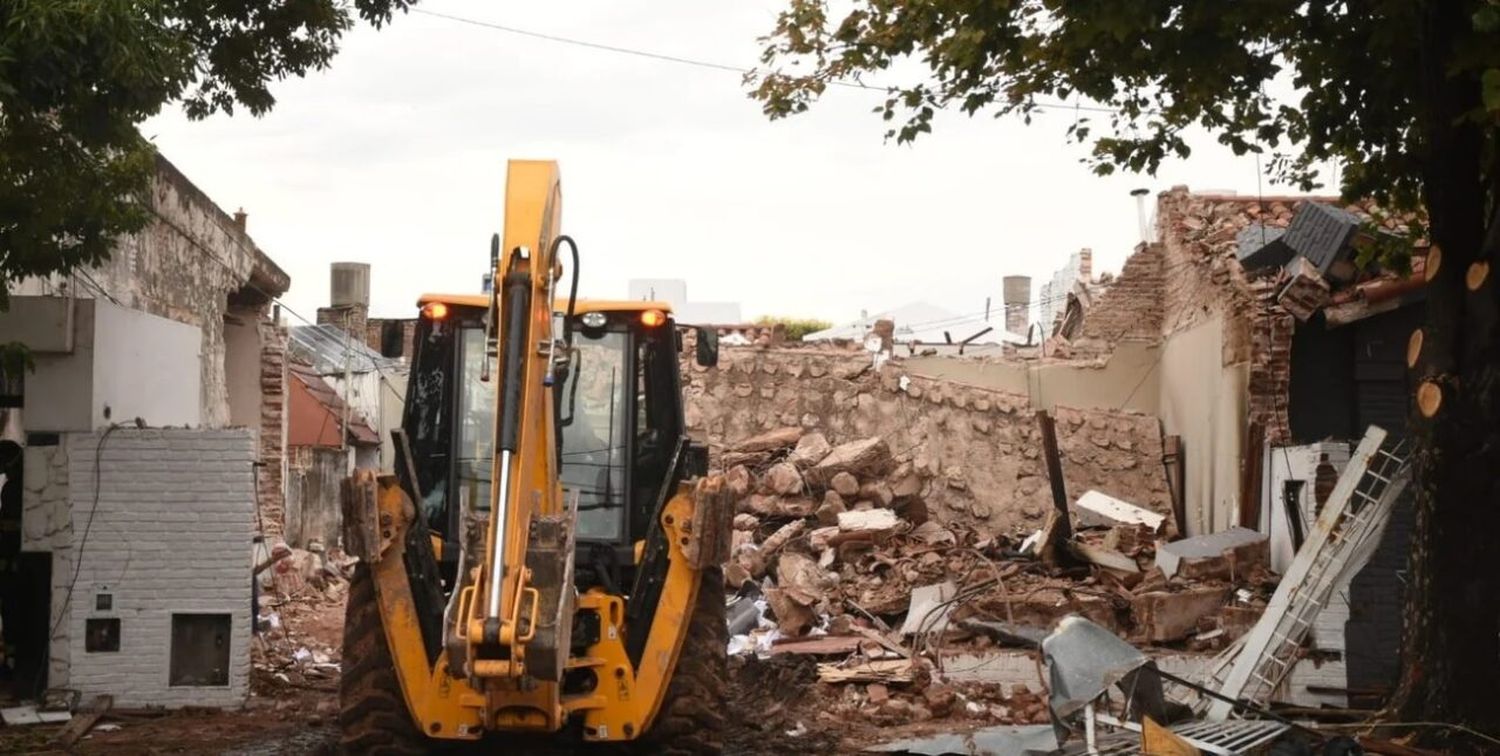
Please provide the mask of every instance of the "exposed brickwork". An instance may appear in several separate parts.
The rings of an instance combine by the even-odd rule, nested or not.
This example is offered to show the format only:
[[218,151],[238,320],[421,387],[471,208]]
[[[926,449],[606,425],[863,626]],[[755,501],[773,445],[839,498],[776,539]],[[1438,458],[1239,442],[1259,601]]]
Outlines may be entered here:
[[263,466],[258,468],[257,491],[259,510],[259,525],[267,537],[284,533],[287,423],[287,329],[263,320],[259,326],[262,347],[260,383],[262,395],[259,441],[259,457]]
[[[834,444],[874,436],[884,437],[899,462],[908,462],[925,481],[922,495],[933,517],[992,532],[1028,531],[1039,526],[1052,506],[1034,413],[1025,396],[911,374],[898,359],[875,371],[867,353],[853,352],[732,348],[723,350],[719,368],[685,367],[687,427],[720,448],[776,427],[791,426],[820,431]],[[1093,488],[1165,514],[1170,511],[1163,467],[1160,425],[1156,417],[1135,413],[1058,408],[1054,411],[1070,497]]]
[[1291,443],[1289,424],[1289,396],[1294,318],[1275,302],[1275,286],[1264,280],[1250,284],[1259,304],[1248,312],[1250,337],[1250,354],[1248,388],[1249,420],[1261,423],[1265,431],[1265,442],[1273,446]]
[[382,351],[384,336],[384,329],[387,323],[400,323],[402,330],[402,349],[401,356],[409,362],[412,356],[417,320],[413,318],[369,318],[366,322],[365,341],[367,346],[378,353]]
[[1162,336],[1163,283],[1164,279],[1163,251],[1159,245],[1141,245],[1126,261],[1119,275],[1085,313],[1081,334],[1083,339],[1098,339],[1110,344],[1129,338],[1156,340]]
[[[71,662],[65,686],[89,695],[113,694],[117,706],[240,706],[245,699],[250,661],[251,541],[255,528],[253,464],[257,454],[251,430],[120,429],[109,434],[96,465],[100,434],[69,434],[67,450],[70,482],[69,502],[74,521],[93,515],[86,544],[79,533],[74,546],[81,562],[67,611]],[[230,620],[228,686],[171,686],[168,677],[174,613],[225,614]],[[122,621],[119,652],[85,652],[84,630],[89,617],[117,617]],[[113,607],[98,610],[96,596],[110,593]]]
[[337,307],[321,307],[317,309],[316,320],[319,325],[333,325],[344,330],[355,338],[363,341],[367,339],[368,327],[368,306],[355,304]]

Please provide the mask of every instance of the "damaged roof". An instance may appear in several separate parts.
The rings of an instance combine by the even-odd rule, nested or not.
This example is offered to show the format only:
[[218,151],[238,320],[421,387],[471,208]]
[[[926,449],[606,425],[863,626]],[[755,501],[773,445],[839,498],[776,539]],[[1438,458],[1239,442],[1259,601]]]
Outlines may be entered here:
[[[1274,278],[1274,300],[1303,321],[1319,310],[1328,315],[1328,325],[1339,325],[1407,304],[1423,297],[1422,266],[1427,244],[1424,240],[1414,241],[1410,273],[1378,268],[1355,269],[1353,261],[1359,247],[1376,234],[1397,238],[1407,235],[1415,216],[1390,214],[1370,201],[1351,203],[1329,196],[1283,196],[1261,197],[1226,194],[1196,194],[1180,186],[1162,194],[1159,220],[1163,241],[1170,239],[1204,263],[1221,259],[1230,263],[1228,280],[1240,294],[1251,294]],[[1288,301],[1288,292],[1300,301]]]
[[[318,429],[310,434],[295,433],[289,428],[288,445],[319,445],[336,446],[339,442],[337,428],[342,422],[346,405],[338,393],[309,366],[291,359],[288,363],[288,374],[294,382],[301,385],[322,410],[320,418],[316,422]],[[348,424],[349,443],[361,446],[380,446],[380,435],[356,412],[350,410]],[[294,409],[289,420],[297,424],[301,419]]]
[[289,349],[293,356],[305,363],[318,375],[332,375],[345,373],[346,365],[350,372],[359,373],[390,370],[399,367],[401,363],[399,359],[387,358],[366,345],[363,340],[352,338],[340,328],[332,324],[295,326],[289,329],[290,340]]

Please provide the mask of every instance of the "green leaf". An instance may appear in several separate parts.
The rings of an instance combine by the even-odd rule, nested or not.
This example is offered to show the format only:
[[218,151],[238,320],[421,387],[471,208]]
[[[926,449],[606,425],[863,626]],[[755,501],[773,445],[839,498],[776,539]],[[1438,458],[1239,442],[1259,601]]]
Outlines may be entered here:
[[1491,4],[1486,4],[1474,13],[1472,17],[1473,27],[1477,32],[1488,33],[1500,30],[1500,9]]
[[1481,78],[1482,98],[1485,109],[1491,113],[1500,112],[1500,69],[1491,68],[1484,71]]

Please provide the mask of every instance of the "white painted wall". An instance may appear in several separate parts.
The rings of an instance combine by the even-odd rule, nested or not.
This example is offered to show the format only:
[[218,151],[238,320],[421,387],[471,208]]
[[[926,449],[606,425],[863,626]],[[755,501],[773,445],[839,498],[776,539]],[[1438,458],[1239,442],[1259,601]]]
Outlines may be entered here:
[[1166,434],[1182,436],[1184,451],[1186,527],[1189,536],[1217,532],[1236,524],[1240,455],[1246,425],[1249,369],[1246,363],[1224,365],[1223,316],[1215,313],[1209,320],[1172,334],[1164,342],[1159,370],[1160,414]]
[[400,427],[408,381],[408,372],[404,369],[398,370],[386,371],[385,384],[380,397],[380,424],[377,428],[381,438],[379,467],[383,472],[394,472],[396,461],[395,448],[390,436],[392,430]]
[[201,365],[202,330],[197,327],[97,300],[94,304],[94,342],[92,422],[89,429],[140,417],[150,426],[198,426],[202,424]]
[[[251,542],[255,530],[254,443],[250,430],[131,429],[114,430],[104,441],[96,474],[95,458],[101,434],[70,434],[67,441],[68,501],[74,522],[94,513],[86,543],[79,528],[74,528],[73,552],[81,561],[65,619],[68,666],[65,680],[51,683],[80,690],[85,697],[108,692],[119,707],[192,705],[239,707],[246,698],[250,662]],[[231,625],[228,686],[169,686],[173,613],[229,614]],[[119,652],[85,652],[84,633],[88,617],[117,617],[122,621]],[[113,596],[113,609],[97,611],[95,599],[102,592]],[[59,608],[69,592],[54,592],[54,606]],[[71,563],[62,578],[72,581]]]
[[[91,429],[90,415],[93,393],[94,320],[95,302],[89,299],[71,300],[62,297],[12,296],[9,312],[0,313],[0,342],[19,341],[32,348],[35,371],[25,376],[25,406],[23,415],[26,431],[80,431]],[[69,306],[73,308],[70,340],[66,312]]]
[[261,341],[257,322],[249,317],[238,318],[228,315],[224,322],[225,350],[225,378],[228,397],[230,426],[257,428],[261,426]]

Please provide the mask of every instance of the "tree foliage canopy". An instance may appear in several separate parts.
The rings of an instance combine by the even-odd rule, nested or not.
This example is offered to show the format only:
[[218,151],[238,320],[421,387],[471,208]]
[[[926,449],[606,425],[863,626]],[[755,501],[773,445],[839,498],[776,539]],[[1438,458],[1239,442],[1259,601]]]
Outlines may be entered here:
[[785,330],[786,339],[793,341],[799,341],[808,334],[832,328],[832,323],[824,320],[809,318],[801,318],[777,316],[762,316],[756,320],[756,324],[764,326],[782,326]]
[[342,35],[359,18],[380,27],[413,0],[281,0],[275,3],[258,0],[10,0],[0,5],[0,308],[9,282],[96,262],[107,256],[112,237],[140,229],[146,222],[146,208],[135,199],[148,187],[153,167],[153,149],[137,132],[137,125],[170,103],[181,101],[189,117],[200,118],[241,107],[258,116],[276,103],[269,87],[274,81],[328,67]]
[[[931,130],[934,112],[953,107],[970,114],[1027,115],[1044,103],[1081,104],[1069,135],[1092,148],[1089,159],[1100,174],[1123,168],[1151,173],[1169,156],[1188,156],[1187,129],[1200,125],[1237,153],[1266,152],[1274,176],[1312,190],[1318,163],[1340,161],[1345,195],[1374,198],[1393,208],[1412,209],[1420,204],[1422,160],[1431,136],[1422,118],[1426,103],[1419,64],[1434,52],[1422,45],[1420,3],[1409,0],[1254,0],[1243,2],[1060,0],[856,0],[835,16],[824,0],[791,0],[764,41],[763,66],[748,77],[766,113],[774,119],[802,112],[835,81],[875,79],[880,85],[918,68],[931,76],[891,87],[879,113],[892,124],[887,136],[906,143]],[[1472,81],[1473,104],[1462,117],[1493,125],[1500,112],[1500,9],[1486,0],[1452,0],[1471,20],[1440,54],[1450,76]],[[1488,130],[1487,169],[1495,162],[1494,129]]]

